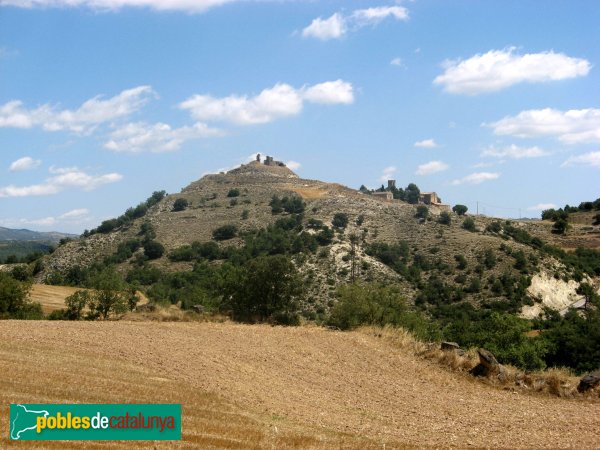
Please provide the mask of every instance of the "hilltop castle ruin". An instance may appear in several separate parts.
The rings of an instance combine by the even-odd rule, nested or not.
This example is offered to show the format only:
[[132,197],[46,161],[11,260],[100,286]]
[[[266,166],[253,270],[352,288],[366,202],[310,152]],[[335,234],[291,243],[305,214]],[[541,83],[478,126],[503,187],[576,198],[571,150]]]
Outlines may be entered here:
[[[281,162],[283,161],[278,161],[274,160],[272,156],[267,155],[264,161],[264,165],[269,166],[271,166],[286,167],[285,163]],[[261,155],[259,152],[256,157],[256,161],[260,163],[261,161]]]

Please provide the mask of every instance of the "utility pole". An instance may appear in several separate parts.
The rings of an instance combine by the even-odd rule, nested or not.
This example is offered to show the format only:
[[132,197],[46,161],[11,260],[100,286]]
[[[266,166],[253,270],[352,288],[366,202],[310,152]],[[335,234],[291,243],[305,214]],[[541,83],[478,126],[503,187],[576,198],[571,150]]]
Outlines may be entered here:
[[476,215],[479,215],[479,205],[478,207],[479,203],[477,200],[477,211]]

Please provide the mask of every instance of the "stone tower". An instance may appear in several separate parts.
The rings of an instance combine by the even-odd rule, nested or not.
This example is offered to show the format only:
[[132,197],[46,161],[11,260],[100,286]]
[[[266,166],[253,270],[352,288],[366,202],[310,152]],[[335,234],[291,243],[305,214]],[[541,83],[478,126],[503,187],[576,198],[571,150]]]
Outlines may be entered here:
[[388,180],[388,189],[390,189],[390,190],[396,187],[396,180]]

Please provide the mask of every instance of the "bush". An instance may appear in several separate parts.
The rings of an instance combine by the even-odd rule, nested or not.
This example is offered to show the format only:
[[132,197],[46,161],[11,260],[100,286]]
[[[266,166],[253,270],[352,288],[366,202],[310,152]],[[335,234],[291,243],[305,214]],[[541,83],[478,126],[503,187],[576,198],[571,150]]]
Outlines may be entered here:
[[568,230],[569,226],[568,222],[564,219],[560,218],[554,222],[552,229],[552,233],[559,234],[564,234]]
[[438,223],[446,225],[450,225],[451,223],[451,217],[449,213],[445,211],[443,211],[440,215],[438,219]]
[[463,228],[468,231],[474,232],[476,231],[476,227],[475,223],[473,219],[469,217],[466,217],[463,222],[462,225]]
[[184,211],[189,205],[189,203],[187,199],[181,198],[177,198],[174,203],[172,211]]
[[427,219],[429,212],[429,210],[427,206],[423,205],[419,205],[416,209],[415,217],[423,219]]
[[144,249],[144,253],[149,260],[157,259],[163,256],[165,249],[163,245],[156,241],[148,241],[143,244]]
[[227,197],[237,197],[241,194],[240,193],[239,189],[235,188],[233,188],[228,191]]
[[31,287],[30,283],[18,281],[6,273],[0,272],[0,319],[41,319],[43,316],[39,303],[33,303],[28,298]]
[[346,213],[336,213],[333,218],[332,223],[332,225],[336,228],[346,228],[347,225],[349,221],[348,216]]
[[237,234],[238,230],[236,225],[230,224],[229,225],[225,225],[218,228],[214,230],[212,234],[214,240],[219,241],[228,240],[234,238]]

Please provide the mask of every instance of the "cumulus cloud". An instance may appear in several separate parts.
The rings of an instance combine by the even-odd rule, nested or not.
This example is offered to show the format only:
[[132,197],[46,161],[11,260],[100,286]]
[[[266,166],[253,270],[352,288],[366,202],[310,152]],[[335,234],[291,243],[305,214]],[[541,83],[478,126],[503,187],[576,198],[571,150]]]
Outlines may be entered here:
[[81,189],[87,191],[93,190],[103,185],[120,181],[123,178],[121,174],[115,173],[111,173],[100,175],[90,175],[75,167],[70,168],[51,168],[50,172],[53,176],[48,178],[42,183],[25,186],[17,186],[11,185],[0,188],[0,198],[38,196],[53,195],[68,189]]
[[380,177],[380,182],[385,182],[390,179],[394,179],[393,178],[398,169],[394,166],[388,166],[383,169],[382,174]]
[[423,176],[428,175],[447,170],[449,167],[447,164],[441,161],[432,161],[418,166],[416,173],[416,175]]
[[596,168],[600,168],[600,151],[595,151],[587,153],[581,155],[573,156],[567,159],[560,167],[565,167],[577,165],[587,166]]
[[600,142],[600,109],[586,109],[562,111],[549,108],[537,110],[525,110],[514,116],[508,116],[496,122],[484,125],[493,128],[495,134],[516,136],[521,138],[554,137],[567,144],[595,143]]
[[211,128],[204,124],[198,123],[192,126],[186,126],[178,128],[173,128],[169,125],[164,123],[147,124],[141,122],[137,123],[129,123],[115,130],[110,134],[110,138],[104,145],[105,148],[116,152],[128,152],[132,153],[151,152],[165,152],[178,150],[183,143],[190,140],[222,135],[224,133],[217,129]]
[[315,19],[306,27],[302,31],[302,36],[323,40],[338,39],[344,36],[349,31],[355,31],[366,26],[375,26],[387,18],[405,21],[409,18],[408,10],[400,6],[383,6],[356,10],[347,15],[339,12],[335,13],[328,18],[324,19],[320,17]]
[[499,178],[500,174],[499,173],[483,172],[476,172],[478,173],[473,173],[460,179],[456,179],[451,182],[452,185],[471,184],[479,184],[485,181],[493,180]]
[[285,163],[286,165],[289,169],[294,171],[300,168],[302,164],[296,161],[290,160]]
[[434,148],[438,147],[438,145],[435,141],[434,139],[427,139],[419,141],[418,141],[414,143],[414,146],[420,148]]
[[126,90],[111,98],[107,99],[97,96],[86,101],[76,110],[60,109],[49,104],[45,104],[33,109],[26,108],[21,101],[17,100],[10,101],[0,106],[0,127],[25,128],[40,127],[47,131],[67,130],[78,133],[83,133],[91,131],[99,125],[124,117],[128,116],[142,108],[150,99],[156,95],[150,86],[140,86],[135,88]]
[[348,104],[354,101],[352,85],[342,80],[336,80],[296,89],[287,84],[279,83],[271,88],[264,89],[257,95],[252,97],[233,95],[221,98],[216,98],[209,95],[195,95],[181,103],[179,107],[190,111],[193,118],[200,121],[214,121],[229,122],[241,125],[263,124],[282,118],[297,115],[302,111],[304,102],[327,104]]
[[520,147],[513,144],[503,148],[496,148],[492,146],[484,150],[480,155],[484,157],[505,158],[515,159],[534,158],[548,156],[550,153],[536,146],[532,147]]
[[466,60],[458,60],[444,62],[445,72],[434,79],[434,84],[441,85],[447,93],[474,95],[482,93],[498,91],[518,83],[527,82],[542,82],[560,80],[587,75],[591,67],[590,62],[584,59],[570,57],[561,53],[547,52],[520,55],[514,53],[514,47],[502,50],[492,50],[484,54],[477,54]]
[[29,219],[25,218],[13,219],[9,218],[5,219],[0,219],[0,225],[8,227],[21,227],[35,225],[33,226],[48,227],[55,226],[59,224],[62,226],[75,225],[90,221],[90,213],[88,209],[83,208],[81,209],[75,209],[58,216],[50,216],[41,218]]
[[52,8],[83,7],[98,10],[117,10],[126,7],[144,7],[159,11],[167,10],[182,11],[193,13],[198,13],[203,12],[211,8],[234,2],[240,0],[3,0],[0,5],[9,6],[14,6],[24,8]]
[[331,17],[324,19],[320,17],[313,20],[310,25],[309,25],[302,30],[302,37],[311,37],[322,40],[327,40],[340,38],[345,34],[347,29],[346,20],[340,13],[334,13]]
[[15,160],[17,161],[12,162],[9,169],[14,172],[19,171],[31,170],[36,168],[40,166],[42,162],[41,160],[36,160],[28,156],[22,158]]
[[527,210],[532,211],[541,211],[549,209],[554,209],[558,206],[552,203],[540,203],[538,204],[527,208]]

